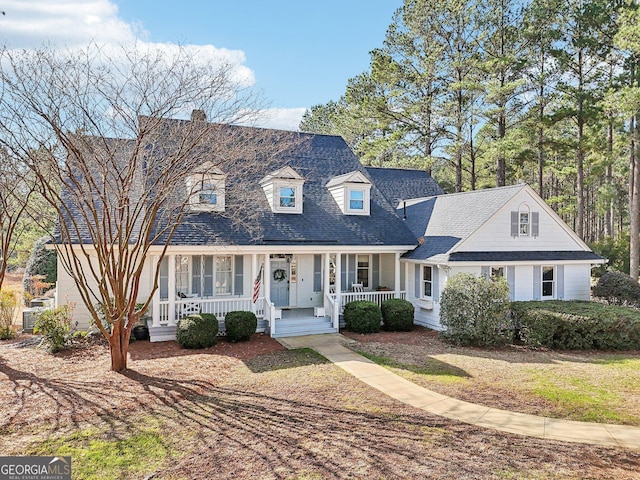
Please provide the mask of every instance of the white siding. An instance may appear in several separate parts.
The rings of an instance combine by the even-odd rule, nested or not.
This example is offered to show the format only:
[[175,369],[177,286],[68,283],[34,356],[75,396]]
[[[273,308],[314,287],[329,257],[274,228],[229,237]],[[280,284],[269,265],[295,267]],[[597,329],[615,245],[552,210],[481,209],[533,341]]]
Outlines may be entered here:
[[590,265],[564,265],[564,298],[567,300],[590,300]]
[[[314,282],[314,255],[296,255],[297,263],[297,275],[295,289],[297,292],[296,306],[302,308],[308,308],[316,306],[322,306],[323,303],[322,292],[313,292]],[[292,288],[292,293],[295,288]]]
[[515,269],[515,290],[514,301],[527,301],[533,299],[533,288],[534,268],[540,268],[540,266],[526,265],[518,265]]
[[[395,277],[395,254],[379,254],[380,261],[379,266],[379,285],[387,287],[393,290],[397,287],[394,285]],[[378,285],[372,285],[372,288],[375,289]]]
[[[475,233],[462,245],[459,251],[543,251],[556,250],[560,251],[573,250],[583,250],[583,247],[570,236],[557,219],[547,212],[542,205],[525,190],[523,190]],[[511,237],[511,211],[518,211],[522,203],[527,204],[531,212],[539,212],[539,237],[525,236]]]

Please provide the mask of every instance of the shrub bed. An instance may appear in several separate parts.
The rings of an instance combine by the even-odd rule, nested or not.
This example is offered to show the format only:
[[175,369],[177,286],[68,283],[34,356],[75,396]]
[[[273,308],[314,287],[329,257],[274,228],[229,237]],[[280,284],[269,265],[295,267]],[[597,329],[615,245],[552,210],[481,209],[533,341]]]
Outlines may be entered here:
[[374,302],[361,300],[357,300],[346,304],[344,308],[344,317],[347,329],[357,333],[374,333],[380,330],[382,319],[382,314],[379,306]]
[[640,349],[640,311],[620,306],[610,306],[588,301],[555,301],[512,302],[511,313],[519,332],[519,339],[527,346],[557,349],[586,350],[619,350]]
[[179,320],[176,331],[176,340],[183,348],[194,349],[207,348],[213,346],[215,343],[219,328],[218,321],[214,314],[201,313],[199,314],[192,314],[182,318]]
[[410,301],[395,298],[393,299],[389,299],[381,303],[381,310],[383,322],[383,329],[390,331],[411,331],[413,327],[414,315],[414,308]]
[[245,341],[250,339],[252,335],[256,332],[257,326],[257,319],[255,314],[249,311],[233,311],[227,313],[225,317],[225,328],[227,340],[231,342]]

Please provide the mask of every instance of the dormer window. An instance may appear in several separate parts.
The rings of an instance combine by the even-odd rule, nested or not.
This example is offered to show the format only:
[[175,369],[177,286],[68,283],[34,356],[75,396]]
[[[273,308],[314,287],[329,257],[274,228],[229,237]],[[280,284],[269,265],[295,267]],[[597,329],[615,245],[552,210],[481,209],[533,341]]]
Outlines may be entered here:
[[371,183],[363,173],[358,171],[354,171],[346,174],[335,177],[327,183],[327,187],[343,213],[347,215],[370,215],[370,195]]
[[195,172],[187,178],[187,186],[189,194],[189,206],[191,210],[198,211],[210,211],[223,212],[225,209],[225,182],[226,176],[209,162],[206,162]]
[[303,213],[303,189],[304,179],[294,170],[290,167],[285,167],[263,178],[260,183],[271,208],[274,213],[282,213],[299,214]]
[[527,204],[524,203],[520,205],[518,210],[511,211],[511,236],[515,238],[518,237],[531,237],[535,238],[539,236],[539,212],[535,211],[531,211]]
[[279,206],[282,208],[296,208],[296,187],[280,187],[279,192]]

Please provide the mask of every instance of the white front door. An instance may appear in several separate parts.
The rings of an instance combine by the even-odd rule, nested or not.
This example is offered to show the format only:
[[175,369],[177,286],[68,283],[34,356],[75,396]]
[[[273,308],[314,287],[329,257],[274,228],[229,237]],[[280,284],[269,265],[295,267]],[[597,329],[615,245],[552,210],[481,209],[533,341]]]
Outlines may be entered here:
[[270,294],[271,300],[276,307],[284,307],[289,306],[289,294],[290,272],[290,266],[289,262],[280,260],[276,261],[272,259],[271,266],[271,281]]

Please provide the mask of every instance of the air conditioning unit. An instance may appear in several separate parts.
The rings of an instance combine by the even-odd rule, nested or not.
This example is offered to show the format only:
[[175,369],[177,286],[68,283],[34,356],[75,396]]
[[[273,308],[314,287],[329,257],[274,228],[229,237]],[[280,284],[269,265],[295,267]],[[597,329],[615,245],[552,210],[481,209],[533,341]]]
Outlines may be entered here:
[[31,307],[33,308],[28,308],[23,311],[23,316],[22,327],[24,332],[31,333],[33,332],[34,324],[37,318],[38,313],[45,309],[42,307]]

